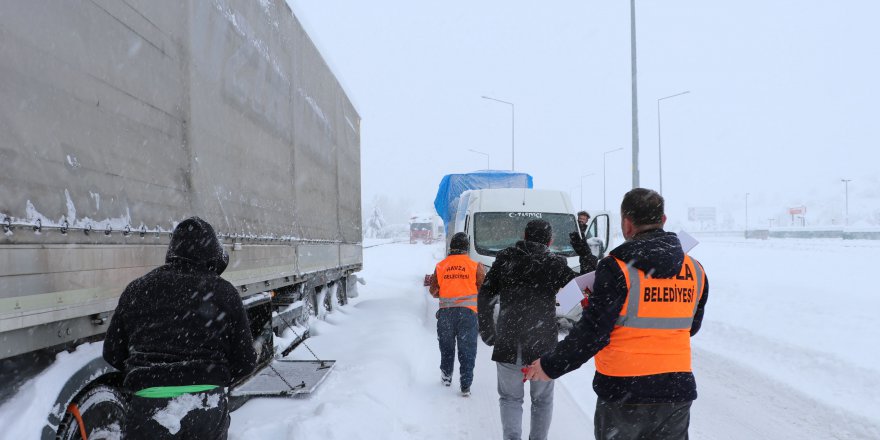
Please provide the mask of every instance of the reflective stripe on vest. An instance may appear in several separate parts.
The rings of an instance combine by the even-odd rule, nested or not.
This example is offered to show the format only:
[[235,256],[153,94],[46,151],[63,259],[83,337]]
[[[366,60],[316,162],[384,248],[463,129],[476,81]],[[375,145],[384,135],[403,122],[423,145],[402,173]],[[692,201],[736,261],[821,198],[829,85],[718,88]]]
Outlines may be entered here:
[[[639,273],[637,269],[629,265],[621,265],[621,269],[627,271],[627,277],[630,282],[630,286],[627,301],[626,314],[619,316],[615,324],[619,326],[634,328],[649,329],[690,329],[692,324],[693,318],[699,303],[699,298],[695,301],[689,317],[672,318],[660,317],[651,318],[638,316],[640,302],[641,288]],[[701,265],[692,263],[696,277],[696,288],[694,296],[699,297],[702,293],[704,280]]]
[[458,255],[451,255],[436,265],[436,274],[439,287],[440,308],[461,307],[466,307],[476,312],[478,288],[476,284],[476,276],[478,263],[470,259],[467,255],[460,254]]
[[623,273],[628,287],[627,297],[610,337],[610,343],[595,356],[596,370],[605,375],[621,377],[628,376],[642,376],[666,373],[691,371],[690,329],[705,283],[705,275],[699,263],[686,255],[678,276],[670,278],[653,278],[615,258]]
[[468,295],[466,296],[462,296],[451,298],[440,298],[440,307],[442,308],[458,306],[477,306],[477,295]]

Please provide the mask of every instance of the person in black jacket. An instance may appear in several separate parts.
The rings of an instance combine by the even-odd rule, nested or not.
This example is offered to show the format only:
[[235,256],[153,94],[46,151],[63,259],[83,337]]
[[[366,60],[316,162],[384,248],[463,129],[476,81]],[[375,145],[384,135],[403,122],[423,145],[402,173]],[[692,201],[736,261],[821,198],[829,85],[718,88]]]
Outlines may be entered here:
[[569,234],[570,243],[578,256],[579,256],[580,274],[584,274],[595,271],[598,263],[598,257],[594,255],[590,249],[589,242],[592,238],[587,230],[589,224],[590,216],[586,211],[580,211],[577,215],[577,222],[579,231],[574,231]]
[[[663,198],[657,192],[637,187],[626,194],[621,205],[622,227],[626,241],[599,262],[594,287],[582,317],[562,342],[532,363],[526,375],[529,379],[551,380],[576,369],[596,355],[597,372],[594,377],[593,387],[598,396],[595,423],[595,439],[687,439],[691,403],[697,396],[695,380],[690,367],[690,338],[700,330],[708,293],[708,281],[699,262],[686,255],[676,234],[664,231]],[[694,285],[693,295],[650,290],[649,283],[671,283],[687,289]],[[664,317],[662,312],[680,302],[689,315],[684,320]],[[648,288],[633,295],[628,289],[635,277]],[[604,374],[598,370],[603,368],[618,371],[649,371],[649,374]],[[614,362],[601,363],[599,356],[613,344],[617,349],[604,356]],[[653,306],[651,316],[644,318],[636,311]],[[632,317],[628,312],[637,301],[638,305]],[[628,324],[634,316],[640,325]]]
[[229,422],[226,388],[254,371],[257,358],[248,319],[238,292],[230,283],[220,277],[229,260],[210,224],[196,216],[180,222],[173,232],[166,256],[166,263],[130,283],[122,294],[105,336],[103,356],[108,363],[125,373],[124,388],[133,393],[124,427],[125,439],[154,439],[177,438],[226,439]]
[[[478,316],[480,336],[487,345],[494,346],[492,360],[497,363],[499,400],[504,439],[521,439],[522,407],[524,391],[521,369],[542,354],[553,349],[557,342],[558,329],[555,315],[556,293],[577,274],[569,268],[564,257],[551,253],[548,248],[551,241],[551,225],[543,220],[532,220],[526,226],[524,240],[498,253],[478,293]],[[530,390],[532,404],[530,440],[543,440],[547,438],[553,409],[553,383],[531,382]],[[497,325],[494,321],[493,299],[500,298],[500,308]]]

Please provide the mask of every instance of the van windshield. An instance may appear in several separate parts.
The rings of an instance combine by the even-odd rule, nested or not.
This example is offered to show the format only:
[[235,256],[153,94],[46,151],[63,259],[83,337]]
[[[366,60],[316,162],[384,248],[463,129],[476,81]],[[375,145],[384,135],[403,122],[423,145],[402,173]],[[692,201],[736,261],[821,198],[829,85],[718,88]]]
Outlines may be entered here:
[[576,255],[569,241],[569,234],[577,229],[575,216],[571,214],[550,213],[512,212],[483,212],[474,214],[474,222],[473,233],[476,252],[482,255],[494,256],[501,250],[514,245],[518,241],[523,239],[525,228],[529,221],[540,218],[550,223],[552,230],[552,243],[550,247],[551,251],[562,256],[571,257]]

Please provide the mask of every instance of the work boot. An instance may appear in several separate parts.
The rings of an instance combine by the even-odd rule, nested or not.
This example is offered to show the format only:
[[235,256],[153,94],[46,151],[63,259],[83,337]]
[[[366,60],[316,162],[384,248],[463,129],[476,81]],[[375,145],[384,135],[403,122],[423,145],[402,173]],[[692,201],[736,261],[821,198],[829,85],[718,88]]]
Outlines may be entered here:
[[452,385],[451,384],[452,379],[451,375],[448,375],[441,373],[441,380],[443,384],[443,385],[448,387]]
[[462,387],[461,390],[461,396],[464,397],[469,397],[471,393],[469,387]]

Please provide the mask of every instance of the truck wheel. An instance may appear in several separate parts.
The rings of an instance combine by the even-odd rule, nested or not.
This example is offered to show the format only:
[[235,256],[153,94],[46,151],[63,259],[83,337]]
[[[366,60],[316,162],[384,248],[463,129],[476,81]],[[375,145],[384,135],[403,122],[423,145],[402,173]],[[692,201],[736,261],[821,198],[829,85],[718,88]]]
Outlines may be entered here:
[[[61,440],[79,440],[83,438],[81,433],[80,424],[81,419],[88,440],[105,440],[122,438],[122,425],[125,417],[126,407],[126,400],[124,394],[116,388],[102,384],[93,387],[81,394],[69,407],[59,427],[56,439]],[[75,411],[79,412],[79,418],[74,415]]]

